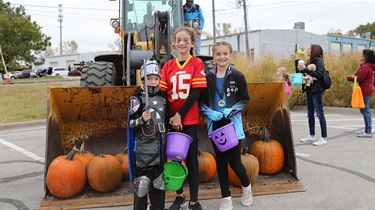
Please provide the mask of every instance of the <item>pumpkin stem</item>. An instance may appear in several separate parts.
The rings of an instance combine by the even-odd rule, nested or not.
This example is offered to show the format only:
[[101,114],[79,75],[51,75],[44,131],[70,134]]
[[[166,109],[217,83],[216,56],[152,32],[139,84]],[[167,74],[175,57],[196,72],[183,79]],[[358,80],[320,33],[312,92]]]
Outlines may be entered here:
[[248,147],[244,147],[241,154],[243,155],[247,155],[246,154],[248,151],[249,150]]
[[65,159],[71,161],[72,161],[77,149],[75,148],[76,149],[73,148],[68,154]]
[[123,152],[121,153],[125,155],[128,154],[128,147],[126,146],[123,151]]
[[200,149],[198,148],[197,156],[202,156],[202,153]]
[[269,142],[269,134],[266,128],[262,126],[261,125],[260,130],[264,131],[263,132],[263,137],[264,135],[263,141],[265,142]]
[[75,152],[80,152],[80,149],[79,151],[75,145],[72,150],[77,151]]

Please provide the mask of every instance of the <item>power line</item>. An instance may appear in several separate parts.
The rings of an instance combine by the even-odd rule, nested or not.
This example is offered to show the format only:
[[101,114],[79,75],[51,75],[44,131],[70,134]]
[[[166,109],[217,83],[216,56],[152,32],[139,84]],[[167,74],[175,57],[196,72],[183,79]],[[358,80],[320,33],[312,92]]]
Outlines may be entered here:
[[[64,7],[64,9],[72,9],[77,10],[75,9],[84,10],[94,10],[111,11],[111,12],[116,11],[117,13],[118,9],[110,9],[94,8],[87,8],[71,7]],[[11,5],[25,6],[30,7],[36,7],[49,8],[56,9],[59,7],[55,6],[51,6],[37,5],[21,4],[15,4],[11,3]]]

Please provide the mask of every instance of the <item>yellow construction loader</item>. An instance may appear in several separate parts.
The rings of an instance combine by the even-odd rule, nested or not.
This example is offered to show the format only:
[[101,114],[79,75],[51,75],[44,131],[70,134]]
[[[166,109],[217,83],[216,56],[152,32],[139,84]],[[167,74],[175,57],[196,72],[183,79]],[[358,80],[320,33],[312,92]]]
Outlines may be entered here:
[[[127,114],[129,98],[133,93],[139,90],[139,70],[142,64],[142,59],[153,57],[161,63],[173,58],[177,54],[171,42],[173,30],[183,27],[183,0],[121,0],[121,17],[111,19],[111,24],[122,39],[122,53],[111,55],[103,55],[95,58],[95,62],[85,65],[82,71],[80,87],[64,88],[50,88],[47,109],[47,121],[45,179],[49,165],[58,155],[66,155],[75,146],[85,142],[87,149],[96,155],[103,154],[117,155],[127,146]],[[257,133],[253,133],[250,128],[257,126],[263,126],[267,128],[272,139],[279,140],[285,152],[285,160],[283,170],[274,175],[259,175],[252,188],[255,195],[295,192],[304,191],[304,187],[298,179],[290,116],[283,83],[249,83],[248,88],[251,102],[243,112],[243,122],[246,133],[246,139],[242,141],[243,147],[249,147],[257,140],[262,138]],[[114,191],[103,193],[97,192],[87,185],[79,195],[63,199],[53,196],[45,184],[45,192],[40,205],[40,209],[56,208],[61,209],[73,209],[133,205],[133,185],[128,181],[124,181]],[[199,200],[206,199],[221,198],[217,176],[208,183],[201,183],[199,187]],[[214,155],[211,141],[208,137],[205,118],[201,115],[201,122],[198,126],[199,144],[200,151],[207,151]],[[213,59],[208,56],[198,56],[205,62],[208,70]],[[241,188],[232,187],[232,196],[241,196]],[[175,197],[175,192],[167,192],[166,202],[171,202]]]

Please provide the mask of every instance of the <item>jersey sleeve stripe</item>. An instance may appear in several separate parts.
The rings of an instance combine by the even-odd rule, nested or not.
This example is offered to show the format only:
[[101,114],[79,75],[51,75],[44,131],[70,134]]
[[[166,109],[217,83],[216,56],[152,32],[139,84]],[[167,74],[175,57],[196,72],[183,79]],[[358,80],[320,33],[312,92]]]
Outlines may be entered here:
[[192,81],[200,81],[198,80],[202,81],[206,81],[206,78],[202,77],[204,78],[193,78]]

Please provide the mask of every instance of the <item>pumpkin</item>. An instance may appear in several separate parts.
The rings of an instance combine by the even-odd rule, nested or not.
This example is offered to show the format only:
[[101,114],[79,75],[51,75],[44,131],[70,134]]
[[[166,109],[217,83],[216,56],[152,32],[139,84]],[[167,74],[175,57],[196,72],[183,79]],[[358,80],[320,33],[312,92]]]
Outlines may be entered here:
[[212,154],[208,152],[201,152],[198,148],[198,155],[199,175],[199,181],[204,183],[207,182],[208,182],[213,179],[216,173],[216,162]]
[[74,156],[76,151],[72,150],[68,155],[62,155],[55,158],[51,163],[48,168],[46,179],[46,183],[47,187],[52,194],[57,197],[64,198],[69,198],[74,196],[78,194],[82,191],[85,186],[87,180],[86,173],[86,168],[82,161]]
[[258,141],[254,142],[250,149],[250,154],[254,155],[258,160],[259,162],[259,172],[262,174],[275,174],[279,172],[280,172],[284,165],[284,151],[282,146],[277,140],[269,139],[269,135],[267,129],[263,127],[258,128],[263,132],[263,139]]
[[128,180],[129,178],[129,172],[128,157],[127,148],[125,148],[123,152],[118,154],[115,156],[119,161],[121,165],[122,169],[122,180]]
[[122,168],[117,158],[112,155],[108,154],[100,154],[92,159],[89,163],[87,170],[87,175],[90,186],[95,190],[101,192],[108,192],[114,189],[120,185],[122,178]]
[[85,144],[83,141],[79,150],[74,147],[73,149],[77,151],[78,152],[74,155],[78,158],[83,162],[86,168],[87,168],[88,164],[95,156],[94,154],[88,151],[87,152],[85,148]]
[[[242,150],[241,155],[241,161],[244,166],[246,170],[246,174],[247,174],[250,180],[251,184],[254,184],[258,176],[259,172],[259,163],[256,157],[248,153],[248,148],[246,147]],[[241,187],[241,182],[237,175],[235,173],[231,168],[229,164],[228,165],[228,176],[230,183],[238,187]]]

